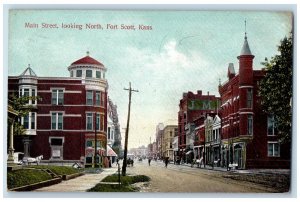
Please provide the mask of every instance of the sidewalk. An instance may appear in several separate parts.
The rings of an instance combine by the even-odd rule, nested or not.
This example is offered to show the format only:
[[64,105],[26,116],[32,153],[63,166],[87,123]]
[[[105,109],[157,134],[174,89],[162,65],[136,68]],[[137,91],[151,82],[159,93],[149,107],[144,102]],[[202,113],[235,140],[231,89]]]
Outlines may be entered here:
[[[203,165],[202,164],[201,168],[196,166],[198,165],[196,164],[192,167],[194,168],[210,170],[212,170],[224,172],[229,172],[249,174],[251,173],[256,174],[282,174],[289,175],[290,173],[290,169],[240,169],[232,169],[228,171],[226,167],[218,167],[214,166],[212,169],[212,166],[208,165],[205,165],[205,169]],[[191,167],[191,164],[186,164],[186,163],[184,164],[180,164],[180,166],[186,166]]]
[[36,192],[85,192],[89,189],[93,187],[97,184],[103,179],[107,176],[113,174],[117,172],[117,168],[118,167],[114,166],[111,168],[104,168],[102,172],[94,174],[88,173],[79,177],[70,180],[64,181],[61,182],[61,183],[46,187],[34,190]]

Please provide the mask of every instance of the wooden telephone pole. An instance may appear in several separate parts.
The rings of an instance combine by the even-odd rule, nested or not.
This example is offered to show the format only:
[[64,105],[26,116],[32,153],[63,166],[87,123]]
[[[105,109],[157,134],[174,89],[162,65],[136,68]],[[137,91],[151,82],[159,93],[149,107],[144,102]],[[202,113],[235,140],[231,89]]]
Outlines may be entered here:
[[124,156],[122,170],[122,176],[125,176],[126,174],[127,158],[127,154],[128,138],[129,129],[130,115],[131,101],[131,97],[132,91],[135,92],[140,92],[137,90],[135,90],[131,88],[131,82],[129,82],[129,89],[124,88],[124,90],[128,90],[129,92],[129,97],[128,112],[127,123],[125,135],[125,141],[124,152]]

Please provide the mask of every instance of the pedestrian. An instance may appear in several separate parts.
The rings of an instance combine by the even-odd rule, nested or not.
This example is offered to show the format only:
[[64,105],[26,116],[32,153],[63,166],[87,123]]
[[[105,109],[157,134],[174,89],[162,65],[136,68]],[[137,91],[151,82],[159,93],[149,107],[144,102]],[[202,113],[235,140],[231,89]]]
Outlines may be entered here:
[[167,169],[168,161],[168,157],[166,157],[165,160],[165,166]]
[[149,156],[148,163],[150,167],[151,159]]
[[203,164],[203,157],[201,157],[200,160],[199,165],[201,169],[201,165]]
[[109,168],[111,168],[112,167],[111,160],[109,157]]

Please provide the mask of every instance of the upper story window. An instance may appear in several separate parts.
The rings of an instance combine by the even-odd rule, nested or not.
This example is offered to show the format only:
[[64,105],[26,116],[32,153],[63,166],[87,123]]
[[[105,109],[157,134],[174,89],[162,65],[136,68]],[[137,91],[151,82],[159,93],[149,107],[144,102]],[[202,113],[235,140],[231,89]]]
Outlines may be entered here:
[[87,91],[86,92],[86,104],[89,105],[93,105],[93,91],[89,90]]
[[276,125],[274,117],[274,115],[268,115],[267,120],[267,129],[268,133],[267,134],[271,136],[275,135],[276,133]]
[[71,69],[70,73],[70,77],[71,77],[75,76],[73,75],[73,71]]
[[61,112],[53,112],[51,116],[51,129],[54,130],[62,130],[63,128],[63,113]]
[[107,132],[108,136],[108,139],[111,139],[110,131],[110,127],[108,127],[108,134]]
[[101,78],[101,72],[100,71],[96,71],[96,78]]
[[105,73],[103,73],[103,79],[105,79]]
[[100,130],[100,114],[97,113],[96,116],[96,130]]
[[[36,94],[35,89],[31,89],[31,95],[32,97],[36,96]],[[33,105],[36,104],[36,100],[34,99],[32,100],[31,100]]]
[[253,135],[253,116],[252,115],[248,115],[247,120],[247,135]]
[[253,93],[252,89],[248,89],[247,92],[247,108],[252,108],[253,100]]
[[[23,88],[19,89],[19,97],[35,97],[37,96],[36,91],[36,89],[28,88]],[[34,99],[29,99],[27,104],[31,104],[35,105],[36,104],[36,100]]]
[[100,104],[101,100],[101,92],[100,91],[96,91],[96,105],[99,106],[100,106],[101,102]]
[[76,70],[76,77],[82,77],[82,70]]
[[86,129],[88,130],[92,130],[93,128],[93,114],[91,113],[87,113],[86,116]]
[[63,105],[64,98],[64,94],[62,89],[56,89],[52,90],[52,104],[55,105]]
[[92,70],[86,70],[86,78],[92,78]]
[[24,96],[25,97],[29,97],[29,89],[24,89],[23,97]]

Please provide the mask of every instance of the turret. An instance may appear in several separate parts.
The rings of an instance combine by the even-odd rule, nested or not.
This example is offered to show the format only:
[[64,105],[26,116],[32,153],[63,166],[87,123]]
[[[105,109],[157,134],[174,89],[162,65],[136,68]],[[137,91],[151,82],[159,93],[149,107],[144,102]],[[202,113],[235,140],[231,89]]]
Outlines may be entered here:
[[244,43],[240,54],[241,55],[237,57],[239,60],[239,84],[242,85],[252,85],[253,81],[253,60],[255,56],[251,53],[247,39],[247,36],[245,32]]

